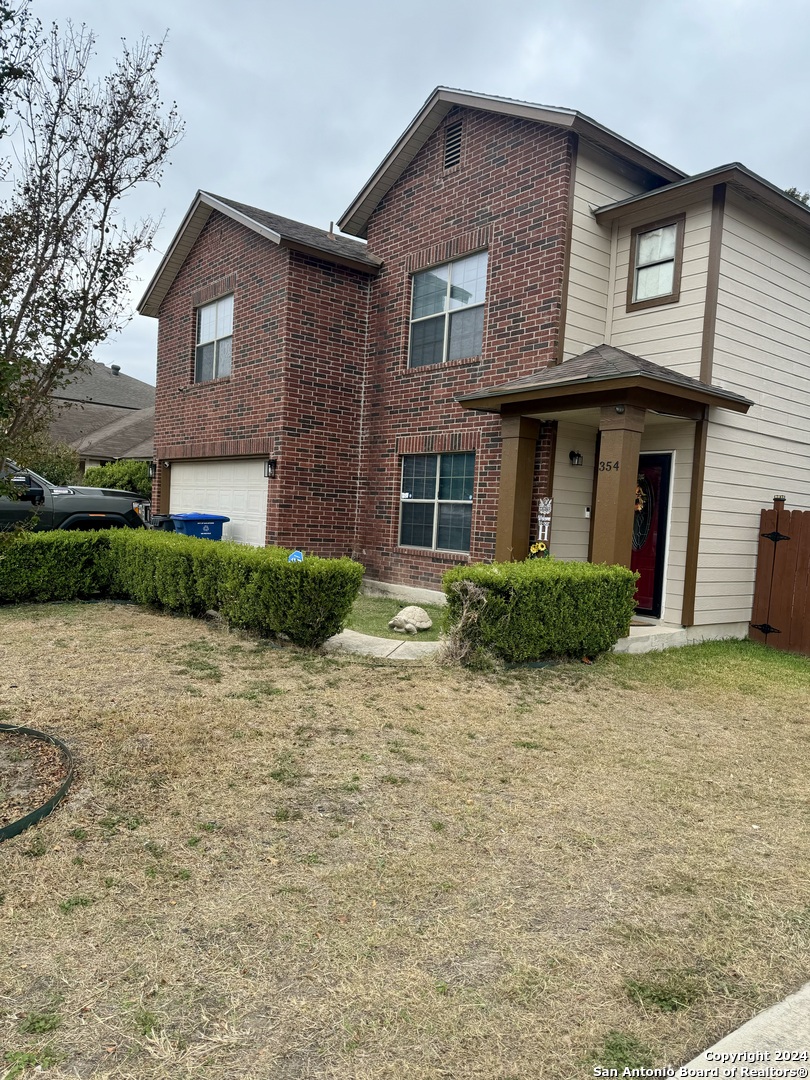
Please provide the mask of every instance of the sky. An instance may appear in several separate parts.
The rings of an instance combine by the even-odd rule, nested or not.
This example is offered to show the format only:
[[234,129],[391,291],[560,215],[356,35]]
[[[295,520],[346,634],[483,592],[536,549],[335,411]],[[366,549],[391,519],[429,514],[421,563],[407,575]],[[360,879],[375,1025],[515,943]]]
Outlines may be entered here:
[[125,218],[162,217],[155,248],[136,267],[132,291],[132,319],[124,331],[98,349],[96,358],[146,382],[155,382],[157,321],[136,314],[135,308],[199,188],[326,229],[343,213],[438,84],[575,109],[690,174],[737,160],[780,187],[810,188],[810,144],[807,102],[810,98],[810,9],[805,0],[538,0],[469,0],[454,7],[427,0],[393,4],[380,0],[143,0],[134,5],[98,0],[33,0],[33,12],[46,24],[84,23],[95,32],[97,74],[110,70],[122,40],[167,39],[158,78],[165,101],[175,101],[187,127],[161,183],[135,191],[124,203]]

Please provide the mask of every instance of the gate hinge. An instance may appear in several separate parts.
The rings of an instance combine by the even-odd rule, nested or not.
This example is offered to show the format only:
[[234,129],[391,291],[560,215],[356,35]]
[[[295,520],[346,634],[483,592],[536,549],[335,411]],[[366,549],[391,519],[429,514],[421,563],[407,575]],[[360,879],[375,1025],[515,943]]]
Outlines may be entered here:
[[776,530],[769,533],[764,533],[760,535],[763,537],[777,543],[782,540],[789,540],[790,536],[782,534]]
[[781,631],[767,623],[760,624],[750,624],[752,628],[760,631],[766,635],[774,633],[781,633]]

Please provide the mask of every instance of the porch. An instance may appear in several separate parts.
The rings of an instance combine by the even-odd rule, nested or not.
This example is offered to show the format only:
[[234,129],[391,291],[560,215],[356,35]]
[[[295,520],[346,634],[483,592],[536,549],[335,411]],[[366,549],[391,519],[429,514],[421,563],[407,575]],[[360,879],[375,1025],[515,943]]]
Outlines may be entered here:
[[503,441],[495,556],[498,562],[525,559],[536,529],[532,511],[535,451],[542,425],[555,422],[556,437],[551,472],[552,511],[549,540],[552,552],[559,558],[625,565],[639,572],[639,612],[658,622],[662,634],[654,636],[642,626],[633,626],[624,651],[646,651],[641,642],[675,640],[679,632],[694,625],[695,601],[704,473],[711,408],[722,408],[745,413],[752,404],[748,399],[608,345],[601,345],[564,364],[544,369],[539,374],[459,398],[461,407],[500,414]]

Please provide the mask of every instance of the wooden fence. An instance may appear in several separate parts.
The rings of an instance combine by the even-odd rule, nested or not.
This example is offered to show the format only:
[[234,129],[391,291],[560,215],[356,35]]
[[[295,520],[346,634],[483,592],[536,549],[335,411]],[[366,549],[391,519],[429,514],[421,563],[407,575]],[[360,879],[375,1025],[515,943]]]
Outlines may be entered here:
[[778,649],[810,655],[810,511],[786,511],[783,499],[774,499],[774,508],[761,511],[760,530],[753,608],[749,634],[751,639]]

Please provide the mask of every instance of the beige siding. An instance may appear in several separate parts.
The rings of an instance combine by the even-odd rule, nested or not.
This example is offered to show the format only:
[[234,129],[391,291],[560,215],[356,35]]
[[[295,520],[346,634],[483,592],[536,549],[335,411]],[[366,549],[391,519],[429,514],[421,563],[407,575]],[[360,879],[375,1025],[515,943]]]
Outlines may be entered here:
[[[551,551],[556,557],[569,561],[587,561],[590,522],[585,509],[591,505],[593,486],[596,427],[569,423],[561,420],[558,425],[554,475],[551,539]],[[574,468],[570,463],[569,454],[573,449],[583,454],[583,466]]]
[[626,311],[631,229],[644,224],[643,220],[622,223],[618,231],[615,248],[616,264],[608,340],[610,344],[693,377],[699,377],[711,223],[711,196],[703,196],[701,200],[685,207],[684,245],[680,297],[679,302],[630,312]]
[[760,508],[771,505],[773,494],[786,494],[788,508],[810,509],[810,248],[809,244],[781,230],[774,219],[730,192],[725,209],[712,382],[746,395],[756,403],[746,416],[713,409],[708,444],[698,575],[696,624],[750,619]]
[[564,342],[564,358],[568,359],[606,341],[607,308],[611,265],[611,228],[598,225],[592,214],[592,209],[633,196],[647,189],[643,176],[593,147],[581,141],[578,151],[575,176],[572,233],[570,252],[568,293]]

